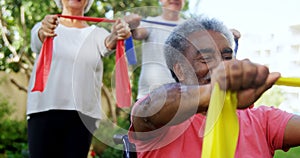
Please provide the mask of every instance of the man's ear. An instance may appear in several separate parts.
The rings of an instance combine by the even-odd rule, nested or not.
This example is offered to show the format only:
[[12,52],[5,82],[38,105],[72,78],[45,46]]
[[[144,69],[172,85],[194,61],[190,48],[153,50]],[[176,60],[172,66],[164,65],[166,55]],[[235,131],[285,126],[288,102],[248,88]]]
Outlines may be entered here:
[[181,81],[185,80],[184,74],[183,70],[184,72],[184,70],[180,63],[176,63],[175,65],[174,63],[173,70],[174,72],[180,82],[183,82]]

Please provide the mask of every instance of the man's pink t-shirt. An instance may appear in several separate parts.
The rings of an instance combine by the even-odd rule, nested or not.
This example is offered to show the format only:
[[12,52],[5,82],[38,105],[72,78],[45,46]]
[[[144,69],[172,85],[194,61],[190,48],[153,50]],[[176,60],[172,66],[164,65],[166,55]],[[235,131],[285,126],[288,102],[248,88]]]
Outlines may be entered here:
[[[238,158],[272,158],[276,149],[282,149],[284,132],[287,122],[294,115],[272,107],[261,106],[256,108],[241,110],[237,110],[240,128],[238,142],[235,157]],[[200,114],[196,114],[188,120],[176,126],[172,126],[164,127],[155,131],[143,133],[153,138],[149,140],[142,141],[135,139],[133,126],[130,127],[129,136],[130,141],[135,144],[138,153],[138,157],[148,158],[159,157],[182,158],[186,157],[191,158],[200,158],[201,156],[205,116]]]

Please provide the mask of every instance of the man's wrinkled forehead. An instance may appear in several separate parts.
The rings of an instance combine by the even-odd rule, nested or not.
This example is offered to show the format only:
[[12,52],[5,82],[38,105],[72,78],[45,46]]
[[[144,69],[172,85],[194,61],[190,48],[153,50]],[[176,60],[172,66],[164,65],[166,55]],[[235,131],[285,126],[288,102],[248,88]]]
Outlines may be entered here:
[[210,47],[215,46],[214,41],[214,40],[208,31],[204,30],[206,31],[201,30],[200,31],[196,31],[188,35],[187,38],[189,45],[189,47],[194,47],[194,49],[203,49],[212,48]]
[[213,49],[218,49],[218,47],[230,47],[230,45],[226,38],[222,33],[211,30],[199,30],[201,31],[196,31],[188,35],[187,39],[192,46],[196,49],[199,50],[203,50],[203,54],[204,53]]

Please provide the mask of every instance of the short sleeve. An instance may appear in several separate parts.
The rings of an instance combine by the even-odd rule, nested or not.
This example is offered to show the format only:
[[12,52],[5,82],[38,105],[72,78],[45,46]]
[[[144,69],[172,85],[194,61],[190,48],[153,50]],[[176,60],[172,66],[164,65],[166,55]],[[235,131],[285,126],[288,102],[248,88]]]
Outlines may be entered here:
[[272,107],[271,107],[262,106],[258,108],[263,111],[261,116],[262,120],[261,120],[265,127],[266,132],[266,136],[268,144],[270,144],[270,146],[273,150],[282,149],[283,145],[284,132],[288,122],[293,115],[293,114],[286,112],[276,108]]

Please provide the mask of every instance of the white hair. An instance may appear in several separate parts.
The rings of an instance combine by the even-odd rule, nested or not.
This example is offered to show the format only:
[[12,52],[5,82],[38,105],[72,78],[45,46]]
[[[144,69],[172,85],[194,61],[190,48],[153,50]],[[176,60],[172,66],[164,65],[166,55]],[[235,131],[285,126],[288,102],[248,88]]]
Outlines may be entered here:
[[[84,13],[87,13],[91,7],[94,1],[95,0],[88,0],[88,2],[84,10]],[[58,7],[58,9],[59,7],[62,11],[63,7],[61,0],[54,0],[56,4]]]

